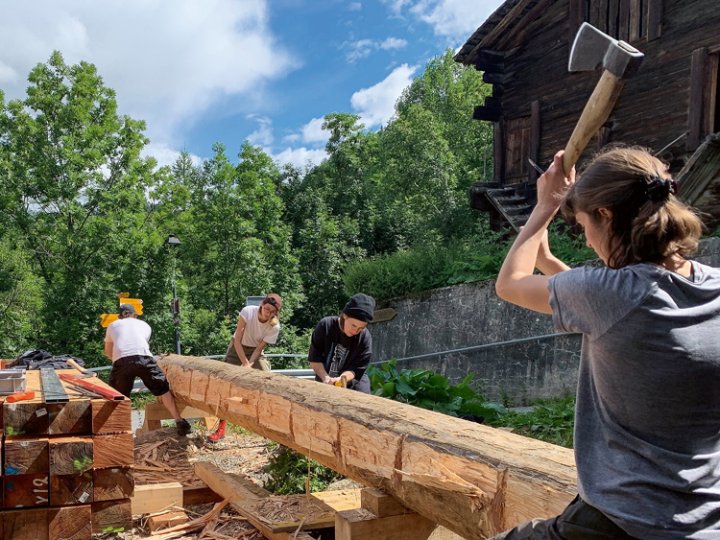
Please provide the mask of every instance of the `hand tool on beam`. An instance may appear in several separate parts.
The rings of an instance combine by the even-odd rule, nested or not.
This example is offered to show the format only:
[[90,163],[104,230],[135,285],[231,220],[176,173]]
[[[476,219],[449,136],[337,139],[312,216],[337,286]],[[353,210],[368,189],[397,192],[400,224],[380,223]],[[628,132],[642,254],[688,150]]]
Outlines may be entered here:
[[63,380],[96,393],[107,399],[114,400],[121,400],[126,399],[124,395],[110,388],[107,388],[96,383],[79,377],[66,374],[60,374],[59,377]]
[[31,400],[35,398],[35,391],[19,391],[21,392],[16,392],[10,395],[6,399],[6,403],[14,403],[20,401],[27,400]]
[[579,28],[571,49],[568,66],[569,71],[591,71],[602,67],[602,74],[579,119],[565,148],[563,165],[567,175],[589,142],[607,120],[615,105],[626,80],[635,74],[643,60],[644,54],[624,41],[617,40],[597,29],[585,21]]

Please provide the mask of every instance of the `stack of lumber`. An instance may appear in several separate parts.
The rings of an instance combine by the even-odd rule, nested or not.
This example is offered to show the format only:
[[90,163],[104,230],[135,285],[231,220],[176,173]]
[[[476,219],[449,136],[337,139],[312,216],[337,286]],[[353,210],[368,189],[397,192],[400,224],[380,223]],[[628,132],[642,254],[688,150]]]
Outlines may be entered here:
[[[115,401],[87,397],[61,382],[69,398],[66,402],[46,402],[42,389],[40,371],[26,371],[26,390],[35,391],[34,399],[10,403],[2,396],[0,425],[2,432],[2,488],[0,518],[0,538],[11,538],[15,540],[51,540],[61,538],[90,539],[91,534],[131,529],[132,524],[130,499],[134,487],[131,468],[133,461],[133,439],[131,429],[131,402],[127,399]],[[58,370],[57,373],[79,374],[73,370]],[[95,378],[96,384],[109,388],[105,383]]]

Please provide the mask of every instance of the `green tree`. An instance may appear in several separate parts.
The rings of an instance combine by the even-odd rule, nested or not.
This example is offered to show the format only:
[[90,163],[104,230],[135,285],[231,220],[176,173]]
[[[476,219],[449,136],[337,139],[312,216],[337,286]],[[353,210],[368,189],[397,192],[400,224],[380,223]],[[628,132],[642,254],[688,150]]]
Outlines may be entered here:
[[40,64],[31,71],[26,99],[11,101],[0,110],[0,185],[2,209],[7,223],[22,239],[22,247],[32,261],[34,270],[41,279],[44,300],[43,319],[35,322],[42,328],[42,341],[36,344],[55,353],[72,351],[76,355],[100,356],[102,331],[97,317],[102,311],[114,307],[115,294],[131,286],[138,289],[147,271],[146,256],[154,241],[146,194],[154,182],[154,160],[140,157],[140,153],[147,141],[142,133],[144,123],[118,115],[114,91],[105,86],[93,65],[83,62],[73,66],[66,65],[60,53],[54,52],[47,64]]

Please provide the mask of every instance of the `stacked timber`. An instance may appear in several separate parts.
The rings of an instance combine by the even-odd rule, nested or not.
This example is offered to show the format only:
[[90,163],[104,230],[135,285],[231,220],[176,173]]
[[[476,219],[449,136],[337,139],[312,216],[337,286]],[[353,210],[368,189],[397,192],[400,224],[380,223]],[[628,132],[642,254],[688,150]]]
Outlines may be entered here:
[[[132,522],[130,498],[134,487],[131,467],[133,463],[133,440],[131,428],[131,401],[126,399],[116,401],[84,395],[61,382],[68,401],[48,399],[42,390],[40,371],[26,371],[26,390],[35,392],[35,398],[11,403],[2,397],[0,425],[2,429],[2,488],[0,518],[0,538],[20,540],[90,539],[92,534],[130,529]],[[109,389],[108,385],[94,377],[95,384]],[[58,373],[78,374],[73,370],[58,370]]]

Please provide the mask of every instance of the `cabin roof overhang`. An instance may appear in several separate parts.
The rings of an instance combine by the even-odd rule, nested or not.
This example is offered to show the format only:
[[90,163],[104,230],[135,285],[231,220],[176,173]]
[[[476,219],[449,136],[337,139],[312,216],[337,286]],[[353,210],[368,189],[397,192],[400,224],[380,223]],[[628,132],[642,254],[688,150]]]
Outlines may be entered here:
[[528,24],[538,21],[538,9],[541,4],[545,4],[546,0],[506,0],[490,16],[470,37],[455,56],[456,61],[465,65],[477,65],[481,52],[492,51],[496,52],[507,51],[515,46],[514,36],[526,33]]

